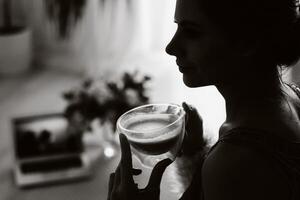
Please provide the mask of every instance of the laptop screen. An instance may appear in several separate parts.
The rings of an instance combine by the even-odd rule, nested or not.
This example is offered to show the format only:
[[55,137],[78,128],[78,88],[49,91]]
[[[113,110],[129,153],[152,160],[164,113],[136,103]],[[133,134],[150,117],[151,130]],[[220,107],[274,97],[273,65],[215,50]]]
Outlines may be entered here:
[[14,137],[14,141],[15,153],[17,159],[37,158],[38,157],[52,156],[66,154],[71,154],[78,153],[82,152],[82,146],[81,133],[68,132],[68,122],[66,118],[61,114],[51,114],[47,115],[32,116],[30,117],[17,118],[13,120]]

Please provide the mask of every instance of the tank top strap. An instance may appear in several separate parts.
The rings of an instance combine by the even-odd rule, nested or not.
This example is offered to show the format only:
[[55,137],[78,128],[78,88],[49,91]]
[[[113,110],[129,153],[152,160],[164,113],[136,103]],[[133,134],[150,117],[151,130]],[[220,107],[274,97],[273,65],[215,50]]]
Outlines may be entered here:
[[300,87],[297,85],[293,83],[284,83],[288,86],[295,92],[299,99],[300,99]]

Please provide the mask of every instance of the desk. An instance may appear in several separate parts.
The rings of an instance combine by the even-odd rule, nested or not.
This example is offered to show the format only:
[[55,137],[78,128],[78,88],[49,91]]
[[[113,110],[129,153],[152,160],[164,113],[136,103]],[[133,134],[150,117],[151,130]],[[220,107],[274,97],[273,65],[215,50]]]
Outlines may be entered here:
[[[81,77],[52,71],[46,71],[44,72],[37,72],[20,78],[6,79],[0,80],[0,134],[0,200],[89,200],[106,200],[108,180],[110,173],[115,169],[119,159],[119,155],[111,159],[99,159],[96,164],[94,174],[92,178],[88,180],[77,182],[27,189],[21,189],[17,188],[13,181],[12,172],[13,161],[12,138],[10,126],[10,121],[12,117],[24,116],[32,114],[40,114],[52,112],[61,112],[65,106],[65,102],[60,96],[61,93],[77,84]],[[175,193],[169,192],[171,185],[168,178],[170,173],[167,171],[164,175],[161,199],[166,200],[177,199]]]

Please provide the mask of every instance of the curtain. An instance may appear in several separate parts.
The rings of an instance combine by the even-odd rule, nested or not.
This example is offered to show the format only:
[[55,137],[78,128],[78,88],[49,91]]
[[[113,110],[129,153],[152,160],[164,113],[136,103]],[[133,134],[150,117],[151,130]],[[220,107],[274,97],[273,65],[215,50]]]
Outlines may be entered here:
[[39,66],[89,74],[101,73],[105,70],[121,67],[121,65],[132,65],[131,61],[138,56],[140,58],[145,58],[161,56],[167,43],[175,29],[173,22],[173,14],[175,6],[175,1],[169,0],[87,0],[82,17],[72,30],[70,37],[65,40],[58,39],[56,30],[45,14],[44,2],[48,0],[31,0],[30,9],[30,21],[34,31],[35,37],[35,49],[36,61]]

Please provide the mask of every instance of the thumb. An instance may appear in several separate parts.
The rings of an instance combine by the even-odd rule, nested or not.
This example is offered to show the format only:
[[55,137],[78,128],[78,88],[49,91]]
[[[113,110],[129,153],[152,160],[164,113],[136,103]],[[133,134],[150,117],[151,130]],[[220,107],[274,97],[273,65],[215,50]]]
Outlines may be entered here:
[[183,102],[182,105],[188,117],[185,128],[186,128],[186,132],[182,148],[182,153],[185,154],[192,154],[200,149],[204,149],[202,148],[206,146],[206,141],[203,134],[203,121],[197,110],[197,109],[192,106],[187,104],[188,103]]
[[148,189],[159,188],[161,182],[162,176],[165,170],[173,161],[170,159],[168,158],[161,161],[157,164],[156,163],[155,167],[154,167],[150,177],[149,182],[146,188]]
[[195,122],[200,125],[202,126],[203,120],[201,116],[199,114],[196,108],[190,105],[185,102],[184,103],[183,101],[182,106],[184,109],[187,115],[187,123],[191,124],[191,123]]

